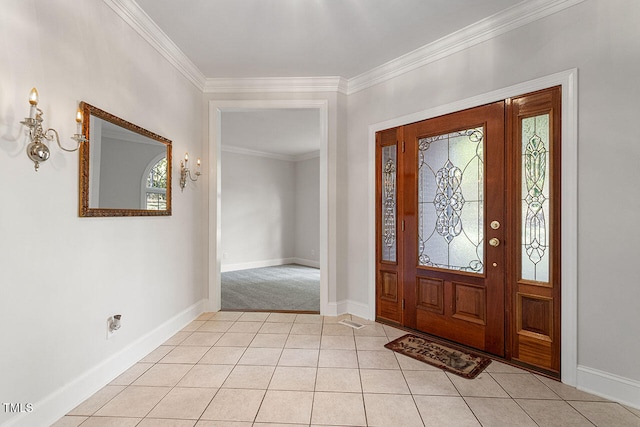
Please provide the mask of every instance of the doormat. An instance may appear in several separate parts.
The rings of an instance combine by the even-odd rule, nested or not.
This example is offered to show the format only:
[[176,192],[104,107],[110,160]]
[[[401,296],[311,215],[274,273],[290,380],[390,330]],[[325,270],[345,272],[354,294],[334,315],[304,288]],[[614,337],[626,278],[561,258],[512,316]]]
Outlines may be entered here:
[[491,362],[490,358],[471,353],[440,344],[431,341],[411,334],[408,334],[386,344],[385,347],[399,353],[442,369],[468,379],[473,379],[485,369]]

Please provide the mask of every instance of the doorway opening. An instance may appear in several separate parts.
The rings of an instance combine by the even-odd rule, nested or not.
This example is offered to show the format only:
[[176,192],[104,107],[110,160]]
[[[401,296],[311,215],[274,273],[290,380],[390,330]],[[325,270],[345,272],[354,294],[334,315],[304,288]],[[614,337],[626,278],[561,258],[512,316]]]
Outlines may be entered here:
[[211,142],[209,156],[213,169],[210,181],[209,229],[210,235],[209,290],[211,310],[322,312],[328,300],[327,271],[327,155],[327,101],[210,101]]

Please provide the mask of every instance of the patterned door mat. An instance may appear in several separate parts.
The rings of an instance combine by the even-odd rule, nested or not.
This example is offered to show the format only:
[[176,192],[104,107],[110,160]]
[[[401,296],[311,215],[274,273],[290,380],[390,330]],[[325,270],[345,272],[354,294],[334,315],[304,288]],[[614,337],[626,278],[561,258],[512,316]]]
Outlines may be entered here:
[[468,379],[473,379],[487,367],[491,362],[490,358],[468,352],[437,343],[431,341],[411,334],[407,334],[386,344],[385,347],[399,353],[442,369]]

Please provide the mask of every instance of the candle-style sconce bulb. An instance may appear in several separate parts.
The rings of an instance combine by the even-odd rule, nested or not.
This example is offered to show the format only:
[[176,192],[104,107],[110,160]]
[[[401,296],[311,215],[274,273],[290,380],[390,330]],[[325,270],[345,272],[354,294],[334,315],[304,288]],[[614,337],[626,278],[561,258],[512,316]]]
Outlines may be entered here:
[[193,177],[190,170],[187,165],[188,159],[188,153],[185,153],[184,160],[181,160],[180,165],[180,187],[182,192],[185,188],[187,181],[187,177],[192,181],[196,182],[201,174],[199,170],[201,163],[200,157],[198,158],[196,164],[197,168],[195,172],[195,180]]

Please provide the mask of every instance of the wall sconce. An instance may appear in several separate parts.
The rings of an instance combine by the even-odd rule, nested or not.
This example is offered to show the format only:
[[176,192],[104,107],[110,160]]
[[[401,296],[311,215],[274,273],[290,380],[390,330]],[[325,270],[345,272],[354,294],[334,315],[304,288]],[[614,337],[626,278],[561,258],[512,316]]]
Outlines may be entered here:
[[187,177],[193,182],[197,181],[201,174],[200,170],[201,162],[199,157],[197,160],[195,176],[195,179],[192,177],[191,172],[187,165],[189,159],[188,157],[188,153],[186,153],[183,162],[181,159],[180,166],[181,171],[180,178],[180,183],[181,191],[183,191],[186,185],[187,181]]
[[70,152],[78,150],[80,144],[87,141],[82,132],[82,123],[83,119],[82,112],[79,108],[76,115],[77,133],[70,137],[78,143],[75,149],[68,149],[63,147],[60,142],[58,133],[55,129],[50,128],[45,131],[42,126],[43,118],[43,111],[37,107],[38,103],[38,93],[35,87],[31,90],[29,98],[30,108],[30,113],[29,117],[20,122],[29,128],[29,136],[31,141],[27,148],[27,155],[35,164],[35,171],[37,172],[41,162],[46,161],[50,156],[50,151],[44,141],[45,140],[51,141],[55,140],[60,148],[65,151]]

